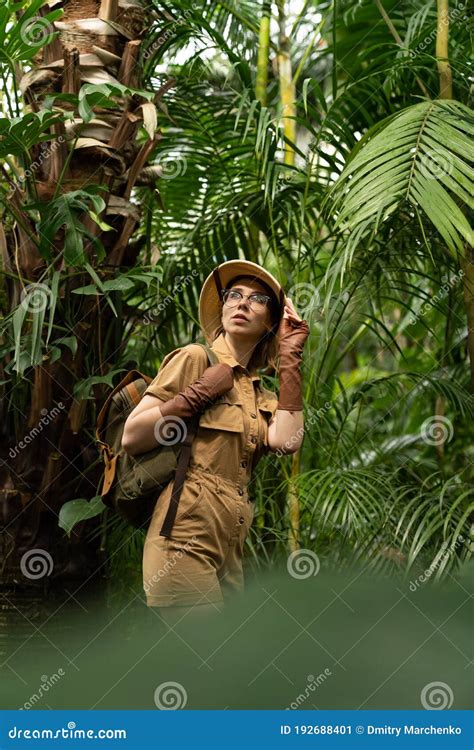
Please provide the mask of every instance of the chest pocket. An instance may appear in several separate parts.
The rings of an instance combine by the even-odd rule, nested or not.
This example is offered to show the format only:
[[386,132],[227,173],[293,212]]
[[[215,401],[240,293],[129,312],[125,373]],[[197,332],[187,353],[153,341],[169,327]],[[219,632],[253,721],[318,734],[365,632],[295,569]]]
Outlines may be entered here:
[[244,432],[243,408],[243,404],[235,387],[217,399],[214,404],[210,407],[200,416],[199,427],[204,427],[208,429],[221,430],[240,433]]

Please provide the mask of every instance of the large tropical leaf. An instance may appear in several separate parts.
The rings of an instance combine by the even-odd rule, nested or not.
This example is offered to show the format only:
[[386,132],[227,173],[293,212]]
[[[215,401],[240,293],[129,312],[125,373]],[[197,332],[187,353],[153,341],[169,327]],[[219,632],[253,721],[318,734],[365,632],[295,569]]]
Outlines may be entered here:
[[463,212],[463,205],[472,206],[473,191],[472,172],[474,121],[472,110],[459,102],[440,100],[416,104],[370,129],[355,148],[345,169],[329,193],[326,207],[337,213],[336,228],[349,231],[349,241],[345,249],[346,261],[350,258],[356,245],[406,202],[410,203],[413,212],[421,212],[434,225],[453,254],[462,251],[464,241],[473,243],[473,232]]

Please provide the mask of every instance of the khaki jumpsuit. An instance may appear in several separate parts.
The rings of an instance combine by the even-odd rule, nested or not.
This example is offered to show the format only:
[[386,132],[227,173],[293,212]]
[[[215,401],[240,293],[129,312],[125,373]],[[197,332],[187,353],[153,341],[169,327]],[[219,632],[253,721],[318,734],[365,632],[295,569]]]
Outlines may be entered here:
[[[226,343],[222,332],[211,345],[220,362],[228,363],[234,370],[234,386],[201,415],[198,429],[192,445],[191,457],[170,539],[159,535],[168,507],[174,480],[169,482],[158,498],[145,542],[143,557],[143,584],[148,606],[191,605],[223,602],[230,594],[243,588],[242,558],[244,543],[254,516],[254,508],[248,490],[253,470],[262,455],[271,450],[268,445],[268,425],[276,410],[278,401],[275,393],[261,387],[260,377],[236,362]],[[201,375],[209,365],[203,347],[190,344],[167,354],[158,374],[145,391],[166,402]]]

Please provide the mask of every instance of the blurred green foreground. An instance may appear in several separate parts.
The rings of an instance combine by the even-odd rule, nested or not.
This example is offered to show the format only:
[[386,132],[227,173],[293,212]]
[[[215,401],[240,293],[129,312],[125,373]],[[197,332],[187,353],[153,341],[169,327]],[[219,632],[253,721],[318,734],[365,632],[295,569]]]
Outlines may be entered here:
[[70,709],[379,709],[468,708],[472,663],[472,577],[465,574],[434,587],[428,583],[386,580],[360,570],[343,576],[322,571],[310,578],[297,580],[284,567],[247,585],[247,591],[228,604],[224,612],[196,622],[187,616],[170,630],[155,609],[148,609],[132,589],[129,601],[114,610],[98,604],[93,595],[77,593],[65,603],[53,595],[39,602],[10,591],[3,591],[0,635],[2,708]]

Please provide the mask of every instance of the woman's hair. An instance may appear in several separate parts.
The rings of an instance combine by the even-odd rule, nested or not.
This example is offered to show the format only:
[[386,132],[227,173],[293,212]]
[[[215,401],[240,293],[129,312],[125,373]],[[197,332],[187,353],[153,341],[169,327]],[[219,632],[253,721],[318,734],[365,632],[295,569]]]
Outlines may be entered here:
[[[247,365],[249,371],[262,369],[267,374],[272,374],[277,370],[278,346],[277,334],[280,321],[280,308],[278,300],[272,289],[260,279],[254,279],[267,290],[271,299],[270,304],[270,313],[272,324],[271,330],[267,331],[256,346]],[[248,275],[243,274],[234,277],[227,282],[225,289],[232,287],[237,279],[246,278],[253,278]],[[215,332],[214,339],[224,331],[223,326],[221,322]]]

